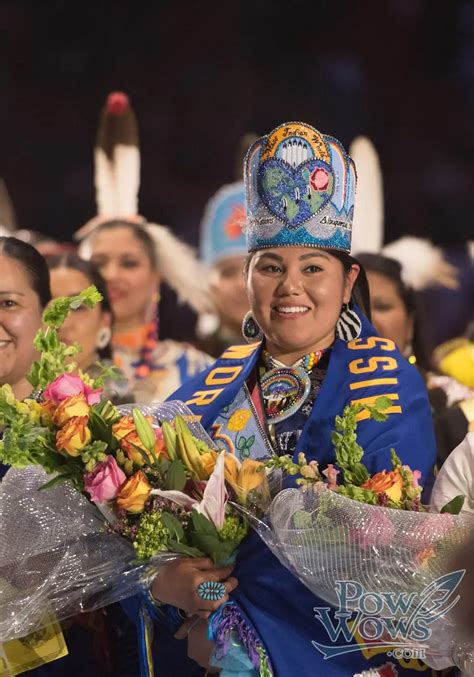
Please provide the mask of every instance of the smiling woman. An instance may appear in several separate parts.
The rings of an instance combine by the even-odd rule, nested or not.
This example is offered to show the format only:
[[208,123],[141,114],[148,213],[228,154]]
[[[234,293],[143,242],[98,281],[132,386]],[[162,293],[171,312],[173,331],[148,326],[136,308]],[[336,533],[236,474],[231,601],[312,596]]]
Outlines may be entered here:
[[[382,424],[362,417],[358,436],[370,474],[391,468],[390,449],[394,447],[404,463],[421,470],[426,481],[432,475],[435,453],[430,410],[423,383],[416,370],[403,360],[393,341],[379,337],[366,317],[363,299],[367,299],[367,283],[362,266],[350,255],[353,210],[356,178],[354,165],[339,142],[303,123],[287,123],[252,144],[245,161],[248,260],[244,274],[252,312],[244,324],[244,332],[251,345],[229,347],[213,366],[182,387],[171,397],[185,402],[216,441],[240,459],[262,457],[269,452],[293,455],[296,460],[300,451],[323,468],[336,461],[332,441],[335,419],[351,403],[371,404],[382,394],[393,401]],[[238,582],[229,603],[220,607],[208,622],[186,621],[178,636],[188,636],[188,654],[203,665],[225,669],[239,664],[241,675],[310,676],[327,672],[332,675],[377,674],[386,661],[364,645],[352,646],[349,652],[337,651],[329,666],[314,647],[315,643],[326,645],[331,641],[314,616],[314,608],[326,605],[307,590],[286,568],[282,567],[260,539],[252,534],[241,546],[233,573]],[[206,619],[221,602],[203,602],[196,593],[196,572],[187,573],[181,560],[179,567],[173,563],[159,572],[150,591],[161,602],[183,606],[186,613]],[[418,663],[395,666],[399,675],[417,674],[426,667]],[[235,586],[235,580],[218,571],[227,592]],[[211,581],[215,572],[206,571]]]
[[36,356],[33,342],[36,332],[40,328],[42,311],[51,298],[48,269],[44,259],[33,247],[19,240],[9,237],[0,237],[0,385],[10,384],[17,399],[22,399],[30,394],[32,389],[26,377]]

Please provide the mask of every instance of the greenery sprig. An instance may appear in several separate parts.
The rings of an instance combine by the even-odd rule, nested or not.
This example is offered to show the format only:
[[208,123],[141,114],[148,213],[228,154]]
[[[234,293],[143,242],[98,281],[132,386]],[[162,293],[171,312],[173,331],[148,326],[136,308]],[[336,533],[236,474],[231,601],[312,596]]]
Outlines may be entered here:
[[78,344],[68,346],[59,340],[58,331],[71,311],[83,306],[91,308],[102,301],[102,297],[95,286],[90,286],[79,294],[71,297],[59,297],[50,303],[43,313],[42,319],[44,326],[38,331],[34,340],[35,349],[40,353],[39,359],[33,363],[32,369],[27,376],[28,380],[36,391],[43,389],[58,376],[65,373],[69,373],[77,369],[77,365],[70,359],[80,351]]

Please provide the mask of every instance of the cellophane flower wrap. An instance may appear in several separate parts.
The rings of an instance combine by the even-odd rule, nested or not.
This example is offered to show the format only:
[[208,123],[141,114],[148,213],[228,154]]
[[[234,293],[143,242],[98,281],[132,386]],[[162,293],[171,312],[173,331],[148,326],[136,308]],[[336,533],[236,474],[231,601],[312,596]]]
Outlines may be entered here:
[[93,286],[76,297],[57,299],[43,316],[45,326],[34,339],[41,356],[28,377],[35,390],[31,398],[17,402],[9,386],[0,387],[0,462],[12,466],[0,485],[0,643],[24,636],[41,627],[45,614],[53,612],[60,620],[81,612],[99,608],[139,592],[163,563],[180,556],[209,557],[217,564],[229,561],[247,532],[247,521],[229,504],[229,497],[237,504],[245,500],[247,488],[263,485],[266,475],[262,464],[254,461],[240,463],[217,448],[183,403],[175,401],[154,406],[124,405],[117,407],[103,396],[103,384],[111,370],[105,370],[94,380],[78,370],[73,360],[78,347],[61,344],[56,333],[70,310],[81,304],[92,306],[101,299]]
[[[439,514],[421,503],[420,473],[402,464],[392,449],[392,469],[371,476],[362,462],[363,450],[357,443],[356,428],[360,406],[350,406],[337,418],[333,441],[336,453],[336,464],[323,469],[314,461],[308,463],[301,453],[296,464],[289,456],[273,457],[268,465],[273,468],[280,468],[286,477],[292,476],[292,483],[267,502],[257,491],[243,510],[252,526],[283,565],[318,597],[340,610],[340,583],[355,582],[356,586],[349,587],[346,609],[363,618],[368,613],[359,606],[362,593],[374,593],[382,598],[385,593],[393,596],[415,594],[408,608],[394,608],[388,604],[371,610],[374,617],[389,619],[393,622],[417,617],[427,629],[429,637],[417,642],[402,622],[399,633],[388,633],[377,639],[388,646],[423,647],[427,661],[440,668],[455,664],[465,672],[474,675],[474,643],[463,637],[453,617],[452,608],[456,601],[456,590],[464,573],[453,571],[453,560],[460,545],[466,542],[474,527],[473,515],[460,513],[464,497],[455,497]],[[367,407],[372,418],[385,421],[384,409],[390,404],[380,397],[374,407]]]

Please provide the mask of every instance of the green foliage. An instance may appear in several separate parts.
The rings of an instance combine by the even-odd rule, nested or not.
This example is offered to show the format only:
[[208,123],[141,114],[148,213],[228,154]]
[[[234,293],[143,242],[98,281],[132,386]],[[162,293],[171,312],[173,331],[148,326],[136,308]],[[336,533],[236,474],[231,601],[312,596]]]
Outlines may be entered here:
[[463,506],[466,498],[464,495],[457,495],[441,508],[440,513],[447,513],[457,515],[461,512]]
[[69,360],[80,351],[78,346],[68,346],[60,341],[57,332],[64,322],[69,312],[76,309],[82,305],[91,308],[102,300],[102,297],[93,285],[74,297],[60,297],[52,301],[43,313],[43,323],[46,327],[39,330],[34,340],[35,349],[40,353],[40,359],[34,363],[30,372],[27,377],[34,389],[43,389],[56,378],[60,375],[74,371],[76,365]]
[[187,480],[184,466],[181,460],[177,459],[172,461],[166,473],[165,483],[167,490],[173,490],[182,491],[184,488]]
[[160,509],[152,512],[143,512],[139,521],[137,534],[133,543],[137,556],[139,560],[147,560],[157,553],[168,549],[168,540],[170,537],[170,532],[166,527],[162,519],[165,515]]
[[336,416],[335,423],[336,430],[332,434],[332,442],[335,449],[337,465],[344,471],[344,483],[359,486],[365,483],[370,477],[367,468],[361,463],[364,452],[362,448],[357,442],[357,436],[356,431],[358,422],[357,417],[360,412],[367,410],[371,419],[379,422],[386,421],[387,415],[383,413],[391,404],[391,399],[384,397],[378,397],[373,406],[359,404],[346,406],[342,416]]

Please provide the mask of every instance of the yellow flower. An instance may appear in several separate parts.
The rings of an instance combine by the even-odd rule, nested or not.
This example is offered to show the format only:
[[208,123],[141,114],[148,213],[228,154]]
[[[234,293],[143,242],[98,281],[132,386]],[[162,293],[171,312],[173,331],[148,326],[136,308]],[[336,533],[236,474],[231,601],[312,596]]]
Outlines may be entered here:
[[151,486],[142,471],[138,471],[129,479],[125,482],[117,496],[116,500],[116,504],[119,509],[123,509],[132,513],[138,513],[142,512],[150,494],[151,490]]
[[32,423],[39,423],[42,419],[43,412],[43,408],[40,403],[33,399],[25,399],[23,404],[27,405],[29,417]]
[[211,475],[214,469],[218,456],[217,452],[211,450],[203,454],[200,457],[204,473],[206,474],[207,478]]
[[66,423],[72,418],[88,416],[90,409],[85,396],[83,393],[79,393],[66,398],[57,406],[53,416],[53,422],[59,427],[63,426]]
[[262,462],[251,459],[245,459],[241,464],[233,454],[225,454],[225,480],[231,486],[240,502],[245,503],[248,492],[260,487],[266,480],[266,476]]
[[228,429],[234,432],[241,432],[246,426],[251,416],[250,411],[243,409],[239,409],[232,414],[228,422]]
[[87,416],[72,417],[57,433],[56,438],[56,445],[58,450],[66,452],[69,456],[76,457],[80,455],[81,451],[91,440],[91,432],[87,426],[88,420]]

